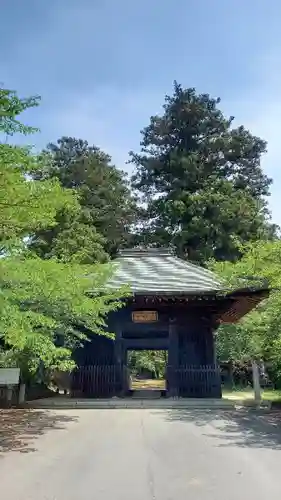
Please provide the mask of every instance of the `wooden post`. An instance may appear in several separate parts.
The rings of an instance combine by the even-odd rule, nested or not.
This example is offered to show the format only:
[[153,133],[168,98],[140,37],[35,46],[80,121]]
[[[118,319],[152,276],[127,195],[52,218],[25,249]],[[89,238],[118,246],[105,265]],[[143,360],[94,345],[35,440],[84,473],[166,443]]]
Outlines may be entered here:
[[13,387],[14,386],[8,385],[7,387],[6,394],[6,398],[8,406],[10,406],[12,403]]
[[20,383],[19,389],[19,393],[18,400],[19,404],[23,404],[25,402],[25,398],[26,386],[24,383]]
[[174,320],[170,318],[169,323],[169,343],[168,358],[168,362],[169,370],[168,368],[169,378],[169,386],[170,384],[169,390],[168,397],[174,397],[174,398],[178,397],[178,388],[176,384],[176,379],[175,372],[178,366],[178,335],[176,325]]
[[217,361],[216,353],[215,336],[212,330],[210,325],[206,325],[206,326],[203,330],[205,341],[205,357],[204,355],[205,360],[202,360],[202,364],[212,365],[216,365]]
[[122,334],[122,330],[118,327],[115,332],[114,351],[115,359],[115,363],[119,364],[123,364],[123,347]]
[[262,398],[261,397],[261,389],[260,382],[259,369],[257,364],[254,360],[252,363],[252,364],[253,383],[255,402],[258,404],[260,404]]

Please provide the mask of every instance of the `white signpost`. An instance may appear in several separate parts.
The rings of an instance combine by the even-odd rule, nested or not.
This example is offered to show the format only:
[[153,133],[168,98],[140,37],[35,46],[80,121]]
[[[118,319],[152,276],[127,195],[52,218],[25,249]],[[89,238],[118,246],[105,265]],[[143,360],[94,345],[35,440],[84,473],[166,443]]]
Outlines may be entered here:
[[18,385],[20,376],[20,369],[18,368],[0,368],[0,387],[3,386],[7,388],[6,397],[8,402],[11,402],[12,398],[12,396],[13,386],[14,386]]
[[18,368],[0,368],[0,386],[3,386],[16,385],[19,383],[20,369]]

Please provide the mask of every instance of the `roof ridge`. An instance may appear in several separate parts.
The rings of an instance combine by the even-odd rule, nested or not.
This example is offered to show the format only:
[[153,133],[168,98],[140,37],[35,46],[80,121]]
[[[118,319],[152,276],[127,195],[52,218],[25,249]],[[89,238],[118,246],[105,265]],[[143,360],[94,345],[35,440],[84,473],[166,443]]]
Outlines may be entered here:
[[137,248],[119,250],[118,257],[138,257],[147,256],[151,257],[168,256],[173,256],[174,254],[173,250],[167,247],[149,248],[139,247],[135,247]]

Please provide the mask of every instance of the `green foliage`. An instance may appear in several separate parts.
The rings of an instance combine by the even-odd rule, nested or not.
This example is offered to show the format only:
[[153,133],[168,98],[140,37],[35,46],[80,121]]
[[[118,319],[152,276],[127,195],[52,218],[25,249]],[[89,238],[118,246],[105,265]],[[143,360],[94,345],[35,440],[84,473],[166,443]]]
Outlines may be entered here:
[[[1,313],[0,324],[1,337],[5,345],[13,355],[29,373],[34,373],[39,367],[41,362],[47,368],[71,369],[74,365],[71,356],[72,350],[83,337],[78,327],[84,325],[96,334],[105,334],[105,318],[108,312],[121,306],[119,299],[123,292],[111,293],[98,293],[104,285],[110,274],[110,265],[83,266],[72,264],[63,264],[50,260],[21,256],[1,259],[0,264],[1,287],[0,306]],[[63,338],[63,347],[56,347],[56,341],[57,335]],[[89,295],[89,289],[95,290],[96,296]]]
[[266,143],[242,127],[232,128],[233,117],[226,119],[218,107],[219,99],[213,99],[207,94],[197,94],[195,89],[184,89],[175,82],[173,97],[166,96],[163,115],[151,117],[150,124],[142,131],[141,154],[131,153],[131,162],[136,166],[136,172],[133,178],[133,185],[147,205],[142,226],[138,236],[138,241],[153,245],[174,245],[180,255],[187,255],[189,259],[203,262],[212,257],[219,260],[236,259],[239,255],[239,243],[270,237],[275,233],[276,228],[269,224],[264,196],[268,196],[271,180],[261,171],[260,158],[266,150]]
[[[107,253],[113,256],[118,248],[129,245],[130,239],[130,226],[134,222],[136,209],[135,202],[130,193],[128,182],[125,174],[111,165],[111,158],[95,146],[89,146],[87,141],[63,136],[56,144],[49,144],[46,151],[42,153],[43,162],[42,167],[33,174],[36,179],[50,179],[57,178],[63,187],[74,190],[78,195],[81,208],[79,219],[83,224],[88,226],[87,232],[89,239],[97,239],[97,232],[104,238],[103,245]],[[41,232],[39,236],[39,241],[35,241],[36,249],[48,255],[56,252],[58,233],[64,230],[64,220],[58,221],[58,225],[52,234],[49,230],[45,235]],[[73,234],[75,230],[69,227],[69,231]],[[90,236],[90,230],[94,232]],[[77,217],[74,222],[77,224]]]
[[0,144],[0,213],[1,217],[0,234],[0,243],[2,247],[11,240],[31,235],[36,231],[56,223],[55,218],[57,211],[67,207],[74,209],[78,204],[73,194],[70,190],[64,190],[56,179],[47,180],[41,183],[37,182],[29,181],[26,176],[30,170],[36,168],[36,158],[32,156],[28,150],[14,146],[4,144]]
[[27,109],[38,106],[40,101],[40,96],[34,96],[26,98],[19,98],[16,92],[8,89],[0,88],[0,133],[3,133],[7,135],[12,135],[16,133],[29,134],[38,130],[38,129],[24,125],[19,121],[17,120],[17,116]]
[[90,224],[79,206],[74,209],[69,207],[58,210],[55,217],[56,225],[37,231],[30,244],[30,248],[35,251],[38,256],[47,259],[54,257],[63,262],[74,262],[82,264],[91,264],[97,262],[104,262],[108,261],[108,254],[104,251],[105,239],[96,231],[95,227]]
[[[96,244],[95,251],[102,251],[102,239],[96,236],[95,242],[77,222],[69,228],[67,217],[72,214],[73,219],[80,210],[75,191],[63,188],[56,178],[45,179],[41,181],[28,179],[27,174],[43,168],[43,159],[39,160],[27,149],[0,144],[0,208],[2,257],[0,261],[0,363],[9,366],[16,364],[20,366],[25,380],[39,371],[56,369],[68,370],[73,369],[72,350],[83,338],[79,326],[86,326],[97,334],[107,335],[105,327],[105,318],[108,312],[122,306],[119,299],[128,291],[106,292],[104,285],[111,272],[110,264],[92,266],[84,265],[91,257],[78,246],[78,237],[86,246],[86,239],[89,238],[88,244]],[[28,245],[22,246],[23,239],[41,231],[55,227],[58,223],[57,218],[58,214],[63,214],[65,223],[63,232],[55,238],[55,243],[61,262],[51,254],[49,260],[44,260],[31,253]],[[5,99],[10,99],[10,104],[4,101],[5,118],[1,123],[3,132],[8,133],[19,131],[27,132],[16,119],[16,114],[34,104],[33,100],[20,100],[13,94],[3,92]],[[62,347],[58,346],[57,338],[63,339]]]
[[[184,89],[175,82],[173,97],[167,95],[162,116],[152,117],[149,126],[143,130],[142,150],[140,154],[131,153],[131,160],[136,169],[132,184],[141,202],[146,202],[141,209],[137,207],[126,176],[111,164],[111,158],[99,149],[80,139],[65,137],[52,144],[37,158],[30,149],[0,143],[0,239],[1,249],[0,270],[0,364],[8,366],[19,364],[26,378],[43,369],[73,369],[72,350],[84,338],[80,331],[85,327],[97,334],[106,335],[105,319],[109,311],[121,307],[120,298],[127,295],[129,291],[107,292],[103,287],[112,270],[109,264],[98,264],[115,255],[117,249],[138,243],[175,246],[181,255],[202,263],[211,258],[210,267],[237,286],[244,282],[241,277],[256,275],[267,279],[277,290],[253,312],[237,325],[224,325],[218,331],[218,352],[221,358],[235,360],[263,359],[271,362],[277,378],[281,373],[281,354],[280,311],[281,307],[280,276],[281,243],[276,238],[276,227],[270,223],[266,201],[271,181],[261,170],[260,160],[266,149],[266,143],[242,127],[233,128],[233,117],[226,118],[218,108],[219,100],[191,89]],[[6,135],[36,131],[17,120],[18,114],[39,104],[39,97],[21,99],[12,90],[0,89],[0,132]],[[151,370],[157,378],[163,376],[166,362],[165,352],[131,352],[129,362],[134,371]],[[132,234],[132,226],[140,228]]]
[[128,354],[128,366],[135,375],[139,375],[146,371],[151,372],[155,379],[159,379],[164,378],[167,361],[166,359],[167,353],[164,351],[158,351],[143,350],[139,351],[130,351]]
[[256,277],[267,280],[273,289],[269,298],[263,302],[251,313],[245,316],[239,324],[220,326],[218,333],[218,353],[221,359],[241,360],[254,359],[262,359],[270,363],[274,367],[275,378],[281,374],[281,265],[281,240],[275,240],[266,242],[262,241],[247,245],[243,250],[243,258],[236,263],[222,262],[213,263],[209,266],[216,272],[236,286],[255,285],[255,282],[249,281],[249,277]]

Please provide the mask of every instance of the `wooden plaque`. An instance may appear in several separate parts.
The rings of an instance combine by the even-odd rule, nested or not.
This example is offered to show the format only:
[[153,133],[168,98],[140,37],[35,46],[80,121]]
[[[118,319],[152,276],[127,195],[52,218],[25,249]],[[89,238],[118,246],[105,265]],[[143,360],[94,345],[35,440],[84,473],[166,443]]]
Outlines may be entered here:
[[132,321],[136,323],[145,323],[154,322],[158,321],[158,312],[156,311],[134,311],[132,314]]

